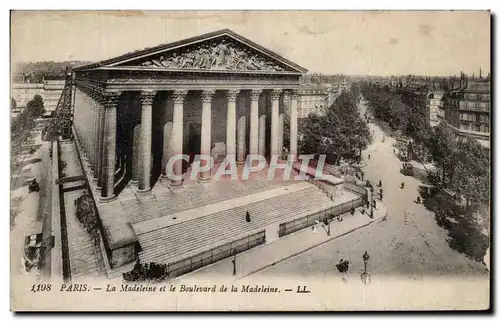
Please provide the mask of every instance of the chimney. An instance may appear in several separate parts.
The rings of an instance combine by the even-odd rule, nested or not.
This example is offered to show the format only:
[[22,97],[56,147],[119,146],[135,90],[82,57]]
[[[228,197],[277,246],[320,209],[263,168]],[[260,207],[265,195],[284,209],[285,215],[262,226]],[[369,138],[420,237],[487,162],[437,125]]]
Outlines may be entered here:
[[479,73],[479,78],[481,81],[482,77],[482,71],[480,66]]

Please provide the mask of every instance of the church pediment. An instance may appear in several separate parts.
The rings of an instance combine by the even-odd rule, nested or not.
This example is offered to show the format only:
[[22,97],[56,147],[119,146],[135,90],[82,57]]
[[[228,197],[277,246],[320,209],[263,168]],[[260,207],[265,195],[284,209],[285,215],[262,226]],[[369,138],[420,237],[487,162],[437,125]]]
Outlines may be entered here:
[[228,30],[218,32],[184,40],[179,42],[160,46],[139,51],[92,65],[81,67],[83,69],[87,67],[93,68],[98,67],[143,69],[225,71],[253,72],[304,73],[305,69],[266,49],[257,45],[246,39]]

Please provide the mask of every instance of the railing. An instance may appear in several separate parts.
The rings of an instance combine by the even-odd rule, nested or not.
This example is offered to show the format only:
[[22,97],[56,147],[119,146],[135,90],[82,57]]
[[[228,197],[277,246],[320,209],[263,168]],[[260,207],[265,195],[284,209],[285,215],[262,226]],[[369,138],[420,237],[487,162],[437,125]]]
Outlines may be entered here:
[[308,181],[319,188],[331,201],[334,201],[334,197],[320,182],[315,180],[309,176],[309,177]]
[[173,263],[168,264],[168,271],[169,277],[176,277],[180,275],[185,274],[205,266],[224,259],[233,255],[240,253],[249,249],[265,243],[265,230],[259,232],[217,247]]
[[326,218],[329,220],[348,212],[360,206],[364,205],[364,201],[360,198],[323,210],[317,212],[304,217],[298,218],[288,222],[282,223],[279,226],[279,231],[278,233],[279,237],[285,236],[294,232],[316,224],[316,221],[322,222]]
[[[311,183],[317,187],[325,194],[329,197],[329,199],[333,201],[334,197],[319,181],[315,180],[314,174],[313,173],[309,171],[313,169],[312,167],[309,167],[308,171],[304,174],[307,176],[307,181]],[[310,163],[311,165],[311,162],[313,166],[317,166],[317,161],[313,159]],[[293,167],[293,168],[298,174],[302,174],[300,172],[300,168]],[[315,173],[316,169],[314,167],[314,173]],[[327,166],[326,164],[325,167]]]

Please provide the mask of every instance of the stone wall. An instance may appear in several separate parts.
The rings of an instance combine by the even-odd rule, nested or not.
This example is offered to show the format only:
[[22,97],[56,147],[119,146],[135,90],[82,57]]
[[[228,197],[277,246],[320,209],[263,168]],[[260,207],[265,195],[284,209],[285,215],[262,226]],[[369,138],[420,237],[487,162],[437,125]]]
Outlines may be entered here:
[[48,80],[44,83],[18,83],[12,84],[11,92],[11,96],[16,102],[18,108],[25,108],[28,102],[33,99],[34,95],[40,95],[44,102],[44,107],[47,112],[50,112],[55,110],[58,102],[63,90],[65,84],[65,80]]

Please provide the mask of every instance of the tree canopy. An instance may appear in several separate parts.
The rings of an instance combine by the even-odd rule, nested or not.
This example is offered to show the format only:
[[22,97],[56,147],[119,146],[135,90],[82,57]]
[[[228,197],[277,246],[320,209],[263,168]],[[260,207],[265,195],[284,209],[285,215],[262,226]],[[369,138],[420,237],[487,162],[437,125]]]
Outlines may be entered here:
[[370,140],[370,133],[366,123],[361,118],[357,109],[356,100],[350,92],[343,92],[329,108],[324,116],[310,114],[304,121],[302,125],[301,131],[303,138],[300,142],[300,147],[301,153],[308,154],[325,154],[327,162],[331,164],[338,164],[340,160],[355,161],[359,155],[360,151],[366,148]]
[[363,82],[360,87],[362,93],[377,118],[388,123],[392,130],[399,130],[406,135],[412,138],[418,143],[424,144],[430,135],[431,129],[427,119],[427,109],[425,92],[414,92],[409,89],[405,89],[391,90],[389,87]]
[[456,137],[452,130],[445,122],[435,127],[428,141],[427,147],[431,155],[434,162],[437,166],[439,179],[436,183],[444,188],[448,188],[466,199],[470,203],[488,203],[489,197],[490,164],[489,151],[480,145],[475,139],[468,137]]
[[44,109],[44,105],[42,97],[39,95],[35,95],[34,98],[27,103],[26,109],[30,117],[35,118],[40,116],[44,114],[45,110]]

